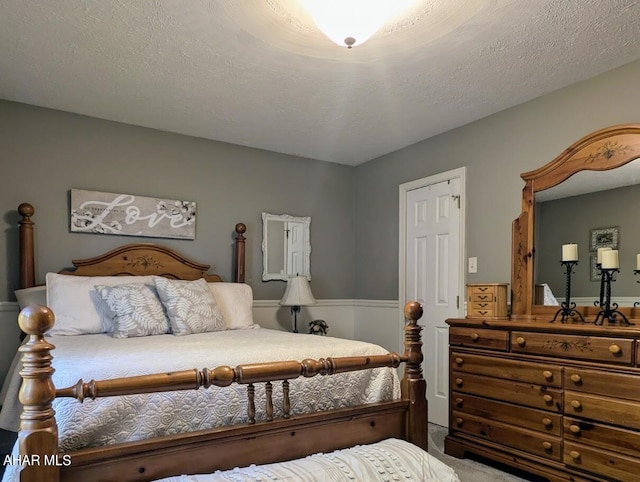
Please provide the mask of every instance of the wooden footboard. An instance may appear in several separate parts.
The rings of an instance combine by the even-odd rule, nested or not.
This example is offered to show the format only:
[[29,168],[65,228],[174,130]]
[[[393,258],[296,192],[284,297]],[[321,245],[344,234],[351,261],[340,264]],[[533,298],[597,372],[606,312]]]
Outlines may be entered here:
[[[184,473],[206,473],[242,465],[269,463],[298,458],[320,451],[328,451],[366,443],[371,443],[391,437],[406,439],[427,451],[427,405],[425,395],[426,386],[421,367],[423,359],[420,327],[417,323],[423,312],[418,302],[409,302],[405,307],[405,350],[403,354],[328,358],[318,360],[290,361],[199,369],[99,381],[79,382],[71,387],[56,389],[52,381],[52,345],[45,340],[44,333],[54,325],[54,315],[47,307],[35,306],[27,307],[19,314],[19,325],[30,338],[20,349],[23,355],[22,385],[19,397],[23,407],[19,437],[20,454],[24,467],[21,473],[21,481],[97,480],[151,480]],[[205,388],[212,386],[227,386],[233,383],[248,385],[248,415],[250,423],[66,453],[58,452],[58,433],[52,402],[55,397],[92,398],[140,393]],[[382,367],[396,367],[405,362],[404,375],[401,384],[402,398],[398,400],[291,417],[289,410],[288,380],[300,377],[329,376],[338,373]],[[266,420],[256,421],[252,386],[257,383],[266,383]],[[272,382],[283,382],[284,400],[282,410],[284,417],[274,421],[270,389]]]

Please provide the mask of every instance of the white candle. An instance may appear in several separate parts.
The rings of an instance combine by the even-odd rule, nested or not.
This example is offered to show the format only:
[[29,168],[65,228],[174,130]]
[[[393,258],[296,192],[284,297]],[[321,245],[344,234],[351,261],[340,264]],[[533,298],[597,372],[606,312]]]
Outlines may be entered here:
[[578,261],[578,244],[571,244],[566,244],[562,245],[562,261]]
[[618,250],[613,250],[609,249],[609,250],[602,252],[602,269],[618,269],[619,265]]
[[605,247],[601,248],[598,248],[597,251],[597,264],[601,264],[602,262],[602,256],[603,252],[608,251],[612,250],[611,249],[610,247]]
[[637,254],[637,258],[636,269],[639,270],[640,270],[640,254]]

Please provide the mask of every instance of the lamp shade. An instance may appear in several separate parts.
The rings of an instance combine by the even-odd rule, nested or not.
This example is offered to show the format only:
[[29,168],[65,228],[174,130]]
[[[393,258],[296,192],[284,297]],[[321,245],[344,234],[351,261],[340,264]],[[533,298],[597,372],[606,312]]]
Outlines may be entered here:
[[307,278],[304,276],[297,276],[292,278],[288,279],[286,288],[283,296],[280,302],[280,305],[287,306],[304,306],[316,304],[316,300],[313,295]]

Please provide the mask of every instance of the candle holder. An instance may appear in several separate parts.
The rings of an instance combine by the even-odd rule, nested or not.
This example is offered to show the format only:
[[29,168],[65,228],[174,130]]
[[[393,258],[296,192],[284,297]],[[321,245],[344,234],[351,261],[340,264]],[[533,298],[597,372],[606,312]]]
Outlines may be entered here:
[[573,269],[578,263],[577,259],[574,261],[563,261],[559,262],[565,267],[566,280],[565,287],[565,301],[561,302],[561,307],[556,313],[554,317],[551,321],[551,323],[555,322],[557,318],[561,315],[560,322],[565,323],[567,319],[576,314],[584,324],[585,321],[583,315],[575,309],[576,307],[576,303],[570,301],[571,293],[571,277],[573,273]]
[[[636,276],[640,274],[640,269],[634,269],[633,271]],[[640,306],[640,302],[634,302],[634,308],[638,306]],[[640,283],[640,280],[638,280],[637,283]]]
[[615,280],[615,274],[621,271],[617,268],[604,268],[600,267],[601,279],[601,287],[600,300],[595,302],[594,305],[601,308],[600,312],[598,313],[594,322],[595,325],[603,325],[604,321],[607,320],[609,324],[616,324],[619,315],[620,319],[621,317],[620,324],[625,325],[632,325],[624,314],[618,310],[618,303],[611,303],[611,282]]

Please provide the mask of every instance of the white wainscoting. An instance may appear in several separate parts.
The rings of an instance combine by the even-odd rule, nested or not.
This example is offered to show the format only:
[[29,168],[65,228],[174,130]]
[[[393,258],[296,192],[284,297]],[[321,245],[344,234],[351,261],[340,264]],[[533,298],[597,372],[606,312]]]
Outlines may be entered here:
[[[345,299],[341,300],[319,300],[316,305],[302,307],[298,317],[298,331],[305,334],[308,330],[308,324],[311,320],[320,319],[325,320],[329,327],[328,335],[337,337],[361,340],[378,344],[391,351],[398,351],[401,345],[400,336],[402,321],[397,300],[362,300]],[[265,328],[292,331],[292,321],[290,307],[279,306],[279,300],[255,300],[253,308],[254,321]]]
[[17,318],[19,310],[17,302],[0,302],[0,325],[1,329],[0,342],[0,381],[3,382],[8,371],[16,351],[20,344],[20,330],[17,324]]

